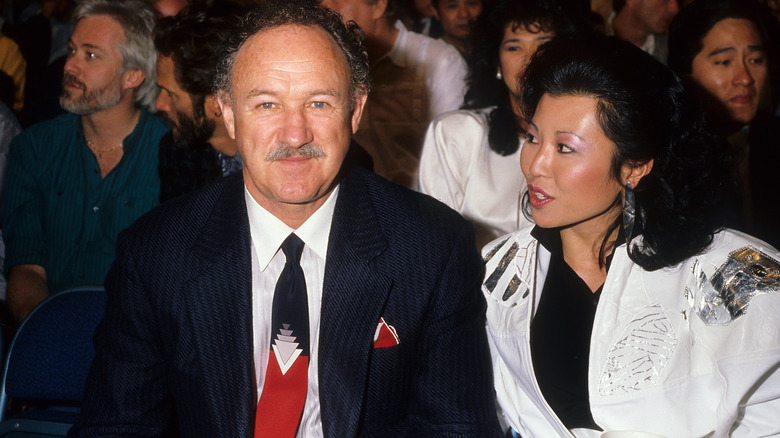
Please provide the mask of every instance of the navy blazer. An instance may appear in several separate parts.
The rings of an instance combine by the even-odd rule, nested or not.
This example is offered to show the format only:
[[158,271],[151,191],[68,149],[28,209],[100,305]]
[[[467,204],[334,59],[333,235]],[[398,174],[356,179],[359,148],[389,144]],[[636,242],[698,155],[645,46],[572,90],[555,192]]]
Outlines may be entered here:
[[[480,289],[483,265],[475,247],[473,227],[453,211],[433,199],[388,182],[363,169],[355,168],[342,180],[330,232],[322,301],[319,358],[319,388],[322,425],[326,437],[380,436],[412,436],[483,437],[499,435],[492,385],[492,372],[485,330],[485,304]],[[108,299],[106,314],[95,335],[96,356],[87,383],[80,423],[71,430],[70,437],[127,436],[252,437],[256,396],[253,363],[250,235],[241,174],[223,179],[194,194],[164,204],[143,217],[120,236],[117,259],[106,280]],[[373,349],[373,336],[381,316],[397,330],[399,345]]]

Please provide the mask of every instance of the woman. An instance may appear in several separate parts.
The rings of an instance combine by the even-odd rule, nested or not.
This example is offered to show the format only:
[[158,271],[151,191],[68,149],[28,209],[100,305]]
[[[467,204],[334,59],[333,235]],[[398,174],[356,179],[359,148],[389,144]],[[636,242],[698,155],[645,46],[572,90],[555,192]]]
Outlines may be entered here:
[[520,111],[520,101],[512,91],[517,91],[519,76],[539,45],[557,35],[570,33],[574,27],[561,10],[544,0],[502,1],[495,9],[481,17],[475,33],[476,41],[470,63],[469,89],[466,94],[465,110],[445,114],[432,122],[426,135],[419,170],[419,191],[435,197],[459,212],[477,226],[477,242],[481,246],[501,235],[515,230],[528,223],[521,210],[518,194],[525,189],[525,180],[516,170],[519,165],[519,150],[525,138],[525,130]]
[[631,44],[618,39],[592,35],[552,41],[541,48],[526,70],[522,95],[523,110],[530,120],[527,140],[521,154],[521,167],[529,186],[525,198],[535,223],[485,247],[487,316],[497,396],[508,425],[523,437],[572,436],[600,436],[601,431],[630,430],[672,437],[764,436],[780,432],[780,317],[780,253],[746,234],[722,229],[718,210],[724,194],[729,192],[727,144],[713,133],[694,100],[671,71]]
[[[740,212],[732,223],[734,227],[754,235],[776,247],[780,247],[780,203],[766,201],[775,197],[780,185],[774,173],[780,158],[778,143],[780,136],[780,118],[769,112],[770,85],[779,79],[780,43],[778,39],[778,24],[766,9],[755,3],[742,0],[697,0],[685,7],[675,19],[670,29],[669,65],[676,73],[693,81],[699,89],[702,100],[718,120],[717,131],[728,138],[735,153],[734,173],[740,182],[741,196],[737,197],[733,210]],[[776,86],[775,95],[780,91]]]

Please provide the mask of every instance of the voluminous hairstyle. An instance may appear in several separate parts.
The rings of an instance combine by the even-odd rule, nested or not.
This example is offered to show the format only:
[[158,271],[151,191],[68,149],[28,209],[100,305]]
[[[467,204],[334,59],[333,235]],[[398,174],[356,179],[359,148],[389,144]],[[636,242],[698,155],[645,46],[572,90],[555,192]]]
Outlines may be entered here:
[[73,22],[76,23],[83,18],[100,15],[108,16],[120,24],[125,34],[125,41],[119,48],[123,61],[124,70],[139,69],[146,75],[143,82],[138,88],[135,94],[135,102],[150,111],[154,111],[154,105],[158,92],[156,84],[156,54],[152,37],[155,24],[155,17],[148,4],[141,0],[82,0],[76,7],[73,14]]
[[521,129],[511,105],[510,92],[504,81],[496,76],[500,64],[499,59],[500,48],[505,28],[511,24],[515,30],[524,29],[531,33],[546,32],[553,32],[557,35],[570,34],[575,30],[575,26],[558,2],[547,0],[501,0],[494,8],[481,15],[474,30],[472,52],[469,58],[469,66],[468,89],[465,95],[463,109],[476,109],[495,106],[489,116],[489,127],[488,138],[490,149],[503,156],[514,154],[519,148],[518,135]]
[[[591,97],[597,101],[597,118],[604,134],[614,145],[611,167],[611,175],[620,182],[620,169],[625,164],[635,166],[653,160],[652,170],[642,178],[634,189],[637,212],[633,236],[641,235],[642,239],[632,239],[628,252],[632,260],[647,270],[672,266],[702,251],[710,244],[715,233],[723,227],[725,218],[719,208],[732,189],[729,147],[725,140],[716,134],[696,97],[673,72],[640,49],[621,39],[592,34],[556,39],[542,46],[525,71],[522,98],[523,112],[531,120],[543,95]],[[619,217],[606,232],[601,251],[603,257],[608,238],[620,225],[623,218]]]
[[[370,88],[368,55],[363,45],[363,32],[355,22],[343,23],[339,14],[321,6],[317,0],[267,0],[245,15],[239,22],[222,47],[218,64],[215,88],[222,98],[232,100],[231,91],[231,74],[237,54],[246,41],[258,32],[286,25],[308,26],[321,28],[333,39],[344,55],[350,71],[351,91],[351,104],[354,106],[359,96],[368,92]],[[294,46],[289,50],[295,50]]]
[[174,63],[174,73],[176,81],[191,97],[195,118],[205,119],[204,105],[205,98],[213,93],[213,87],[216,77],[216,66],[220,56],[219,48],[225,41],[238,17],[231,15],[215,15],[212,11],[186,10],[174,17],[166,17],[159,20],[155,29],[154,42],[159,54],[171,58]]

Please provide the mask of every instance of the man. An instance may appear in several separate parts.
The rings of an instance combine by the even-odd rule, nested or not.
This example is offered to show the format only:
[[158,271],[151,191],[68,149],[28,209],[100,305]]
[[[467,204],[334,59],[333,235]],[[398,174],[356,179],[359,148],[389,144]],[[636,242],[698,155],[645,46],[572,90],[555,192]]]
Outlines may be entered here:
[[497,425],[484,323],[484,301],[479,295],[481,263],[475,249],[473,229],[456,214],[432,199],[392,184],[359,167],[348,169],[342,166],[368,96],[368,63],[356,28],[343,25],[338,15],[319,7],[315,0],[269,0],[243,18],[226,44],[218,69],[219,99],[229,133],[236,139],[244,164],[242,175],[229,176],[198,192],[170,202],[137,221],[119,240],[117,261],[106,281],[108,300],[106,315],[95,335],[96,355],[85,391],[80,423],[71,430],[71,437],[177,435],[191,437],[304,436],[497,436]]
[[235,140],[229,136],[222,118],[223,113],[211,88],[215,80],[219,46],[224,42],[232,27],[235,17],[226,16],[222,17],[207,13],[192,11],[179,16],[160,19],[155,32],[155,45],[158,53],[157,62],[157,84],[162,89],[156,100],[155,107],[172,128],[171,134],[164,137],[160,144],[160,169],[161,189],[160,198],[162,202],[193,190],[221,176],[231,174],[240,170],[242,165]]
[[780,135],[780,118],[761,107],[768,102],[771,81],[770,74],[776,70],[780,56],[780,45],[776,39],[778,25],[766,10],[754,3],[735,0],[696,0],[683,9],[673,23],[670,30],[669,66],[678,74],[689,79],[696,85],[706,107],[716,120],[720,135],[728,138],[735,154],[734,174],[738,177],[741,191],[732,210],[741,213],[732,226],[762,239],[776,247],[780,247],[780,228],[777,221],[780,216],[780,204],[768,201],[780,190],[780,184],[775,174],[780,157],[778,142]]
[[79,5],[74,16],[76,26],[69,42],[70,53],[64,69],[63,90],[59,103],[69,113],[30,128],[15,138],[10,147],[3,224],[6,252],[5,269],[8,274],[8,304],[17,322],[21,322],[35,306],[52,293],[81,284],[101,284],[114,256],[115,239],[120,231],[157,203],[159,184],[157,174],[157,144],[167,129],[162,121],[147,112],[156,97],[154,70],[154,51],[151,34],[155,19],[150,10],[140,1],[87,0]]
[[472,29],[476,20],[482,12],[483,6],[482,0],[433,0],[434,15],[440,22],[444,30],[444,35],[441,39],[456,48],[464,58],[467,58],[470,52],[470,37]]
[[652,55],[661,62],[666,63],[668,50],[667,33],[670,23],[679,11],[678,0],[612,0],[613,12],[608,19],[606,28],[607,34],[616,36],[628,41]]
[[457,50],[445,43],[406,30],[400,21],[393,20],[394,12],[397,6],[394,0],[324,0],[323,4],[340,13],[345,21],[353,20],[364,30],[371,69],[373,87],[355,140],[372,155],[377,173],[391,180],[410,187],[414,186],[425,132],[431,120],[439,114],[459,108],[463,100],[467,67]]

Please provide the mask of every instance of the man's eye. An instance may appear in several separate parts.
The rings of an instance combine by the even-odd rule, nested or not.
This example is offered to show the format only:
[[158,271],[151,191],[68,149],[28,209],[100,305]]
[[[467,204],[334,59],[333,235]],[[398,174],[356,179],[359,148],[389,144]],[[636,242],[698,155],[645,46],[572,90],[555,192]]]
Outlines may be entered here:
[[89,59],[94,59],[96,58],[96,54],[92,52],[86,52],[86,54],[85,56]]
[[271,109],[275,106],[273,105],[275,104],[266,102],[267,103],[263,103],[259,106],[263,109]]
[[312,105],[315,108],[322,109],[326,107],[326,103],[325,102],[317,101],[315,102],[313,102]]

